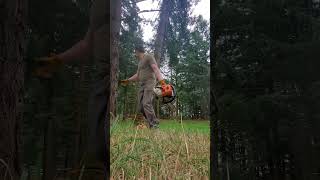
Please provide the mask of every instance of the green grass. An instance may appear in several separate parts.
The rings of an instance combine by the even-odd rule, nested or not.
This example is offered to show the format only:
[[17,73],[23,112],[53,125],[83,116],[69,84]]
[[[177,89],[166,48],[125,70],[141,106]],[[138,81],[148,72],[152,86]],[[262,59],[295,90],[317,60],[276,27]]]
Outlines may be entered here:
[[157,130],[152,130],[146,129],[138,130],[133,126],[132,121],[121,122],[117,121],[111,126],[111,171],[113,179],[151,179],[168,179],[175,177],[174,179],[189,179],[190,177],[193,179],[208,179],[209,173],[209,148],[210,144],[209,131],[209,121],[183,121],[182,125],[178,121],[166,120],[160,121],[160,128]]
[[[160,130],[167,131],[180,131],[184,130],[187,132],[197,132],[207,134],[211,133],[210,132],[209,121],[199,120],[201,121],[193,120],[183,120],[181,125],[179,120],[161,120],[159,126],[160,124]],[[124,121],[120,121],[115,123],[117,127],[119,126],[123,129],[129,128],[129,129],[133,127],[133,121],[131,119]]]
[[[209,121],[202,121],[188,120],[184,120],[182,123],[184,130],[188,132],[198,132],[205,133],[209,134],[210,130],[209,125]],[[165,130],[174,130],[181,131],[182,129],[181,123],[179,121],[173,120],[164,120],[160,122],[160,129]]]

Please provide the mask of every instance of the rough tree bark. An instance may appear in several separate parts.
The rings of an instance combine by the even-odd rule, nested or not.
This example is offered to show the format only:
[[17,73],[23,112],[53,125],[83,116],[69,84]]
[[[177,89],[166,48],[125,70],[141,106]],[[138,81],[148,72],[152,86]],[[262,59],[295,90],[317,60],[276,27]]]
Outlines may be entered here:
[[[115,117],[116,113],[116,101],[118,84],[118,80],[119,60],[119,39],[121,23],[121,0],[116,0],[118,1],[110,1],[111,13],[111,61],[110,74],[111,78],[110,85],[110,108],[109,112],[113,114]],[[112,116],[111,119],[113,118]]]
[[157,31],[156,40],[155,38],[155,43],[154,56],[156,61],[158,65],[160,65],[160,61],[162,50],[164,46],[165,33],[166,31],[167,25],[169,21],[169,14],[170,0],[163,0],[162,3],[160,11],[160,17],[158,26]]
[[[154,57],[159,67],[160,65],[160,61],[162,53],[162,50],[164,46],[165,33],[166,31],[167,25],[169,21],[169,14],[170,0],[163,0],[162,3],[160,10],[160,17],[158,26],[157,31],[154,48]],[[160,105],[159,100],[157,100],[156,105],[156,112],[158,119],[160,116]]]
[[23,56],[25,52],[24,36],[25,30],[25,25],[26,1],[18,0],[0,0],[0,179],[3,180],[11,179],[18,180],[21,173],[18,147],[19,143],[18,141],[19,125],[22,119],[22,112],[20,108],[22,103],[23,82],[24,78]]

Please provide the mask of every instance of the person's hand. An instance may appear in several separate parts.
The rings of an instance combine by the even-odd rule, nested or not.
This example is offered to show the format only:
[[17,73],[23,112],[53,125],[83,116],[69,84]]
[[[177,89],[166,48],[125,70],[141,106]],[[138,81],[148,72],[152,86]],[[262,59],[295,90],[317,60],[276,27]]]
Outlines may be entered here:
[[162,86],[166,85],[166,83],[164,79],[163,79],[159,81],[160,85]]
[[121,80],[120,83],[122,86],[127,86],[129,84],[129,80],[127,79],[123,80]]
[[57,57],[58,56],[54,54],[50,54],[50,55],[51,56],[47,57],[36,58],[35,61],[37,65],[37,66],[34,71],[34,74],[39,77],[46,78],[51,78],[53,73],[57,71],[63,64],[62,60]]

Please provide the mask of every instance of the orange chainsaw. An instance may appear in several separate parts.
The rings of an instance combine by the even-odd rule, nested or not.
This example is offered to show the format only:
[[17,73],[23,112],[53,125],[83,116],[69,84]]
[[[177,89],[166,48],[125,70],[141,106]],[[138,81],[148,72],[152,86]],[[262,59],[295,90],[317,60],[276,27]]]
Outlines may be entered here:
[[175,99],[176,95],[176,93],[174,87],[170,84],[166,84],[161,86],[160,85],[155,87],[154,90],[155,96],[156,94],[157,99],[160,98],[161,103],[166,104],[171,102]]

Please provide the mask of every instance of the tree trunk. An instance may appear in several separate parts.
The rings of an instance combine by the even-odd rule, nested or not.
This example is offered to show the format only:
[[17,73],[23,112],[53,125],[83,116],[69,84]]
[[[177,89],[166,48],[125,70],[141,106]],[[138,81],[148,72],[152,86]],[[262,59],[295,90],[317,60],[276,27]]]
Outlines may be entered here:
[[155,45],[154,56],[156,61],[160,66],[160,60],[162,52],[164,45],[165,34],[168,22],[169,22],[169,13],[170,1],[168,0],[163,0],[162,2],[160,14],[160,18],[155,41]]
[[21,172],[18,147],[19,143],[18,141],[19,133],[19,125],[22,119],[22,110],[20,109],[22,104],[22,95],[24,75],[23,61],[23,57],[25,53],[24,35],[25,31],[25,24],[24,19],[26,11],[26,1],[18,0],[0,0],[0,13],[1,11],[0,22],[0,151],[0,179],[3,180],[12,179],[16,180],[20,179]]
[[116,116],[116,100],[118,85],[118,80],[119,60],[119,38],[121,23],[121,0],[116,0],[118,1],[110,1],[111,3],[111,17],[112,15],[111,22],[111,67],[110,71],[111,75],[110,90],[110,109],[108,113],[112,113],[112,115]]
[[[162,53],[162,50],[164,46],[165,33],[166,31],[167,25],[169,21],[169,9],[168,11],[170,1],[168,0],[163,0],[162,3],[161,7],[160,16],[155,42],[154,57],[159,67],[160,65],[160,61]],[[160,105],[158,100],[156,104],[157,115],[158,119],[160,116],[160,112],[159,114]]]
[[[167,25],[169,21],[169,13],[170,1],[168,0],[163,0],[162,3],[161,7],[160,16],[155,42],[154,57],[159,67],[160,65],[160,61],[162,53],[162,50],[164,46],[165,33],[166,31]],[[160,116],[160,105],[158,100],[156,106],[157,114],[158,119]]]

